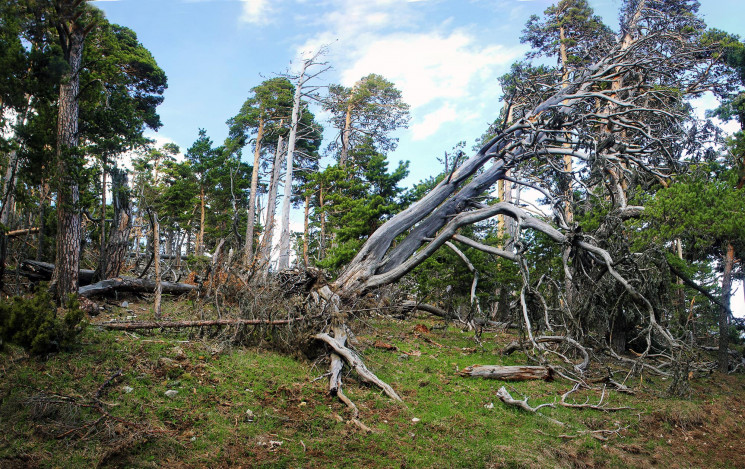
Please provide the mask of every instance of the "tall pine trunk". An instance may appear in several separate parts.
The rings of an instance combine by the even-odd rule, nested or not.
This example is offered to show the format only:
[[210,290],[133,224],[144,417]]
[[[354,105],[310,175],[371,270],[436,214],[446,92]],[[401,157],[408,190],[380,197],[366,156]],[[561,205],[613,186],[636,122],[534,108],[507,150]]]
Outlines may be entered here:
[[52,287],[58,300],[77,292],[82,228],[79,201],[79,187],[74,168],[77,164],[78,128],[80,78],[85,32],[74,22],[67,35],[67,59],[69,66],[68,72],[64,75],[60,86],[57,131],[57,210],[56,265],[52,281]]

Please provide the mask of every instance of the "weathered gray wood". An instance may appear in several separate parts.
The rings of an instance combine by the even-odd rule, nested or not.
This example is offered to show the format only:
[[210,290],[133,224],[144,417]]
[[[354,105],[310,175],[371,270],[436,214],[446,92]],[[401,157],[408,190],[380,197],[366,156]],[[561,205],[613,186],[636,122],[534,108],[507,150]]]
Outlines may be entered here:
[[544,380],[548,381],[552,380],[554,372],[551,368],[542,366],[510,366],[488,365],[473,365],[463,369],[458,373],[462,376],[475,377],[490,379],[495,379],[507,381]]
[[[33,274],[36,278],[40,277],[44,280],[51,280],[55,268],[55,264],[27,259],[21,261],[21,275],[30,276],[27,274]],[[89,285],[93,280],[95,272],[94,270],[84,269],[79,269],[79,285]]]
[[[151,293],[155,291],[156,282],[152,280],[126,277],[109,279],[90,285],[80,287],[78,292],[80,296],[89,297],[99,295],[105,295],[115,291]],[[182,283],[162,282],[162,293],[174,295],[179,295],[198,290],[198,286]]]
[[381,388],[388,396],[397,401],[403,401],[391,386],[381,380],[374,374],[368,370],[361,359],[352,351],[339,343],[327,333],[320,333],[315,335],[315,338],[327,343],[333,349],[335,353],[342,357],[357,373],[364,381],[375,385]]
[[128,322],[98,323],[92,325],[107,329],[114,330],[133,330],[150,329],[173,328],[187,328],[211,326],[226,325],[286,325],[303,318],[293,318],[295,319],[273,320],[225,319],[209,320],[179,321],[150,321]]

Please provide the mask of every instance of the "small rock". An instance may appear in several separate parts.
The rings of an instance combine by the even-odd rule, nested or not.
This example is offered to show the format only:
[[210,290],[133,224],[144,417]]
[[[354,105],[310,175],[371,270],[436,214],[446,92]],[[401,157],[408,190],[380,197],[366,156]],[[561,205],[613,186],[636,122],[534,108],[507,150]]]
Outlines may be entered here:
[[250,422],[254,420],[254,414],[251,409],[247,409],[246,414],[247,420]]
[[133,390],[133,388],[129,386],[125,386],[121,389],[126,393],[131,393]]
[[122,309],[123,308],[127,308],[129,307],[129,303],[127,301],[123,301],[121,304]]
[[412,418],[412,422],[416,423],[420,421],[420,419],[418,418]]
[[170,398],[171,398],[175,397],[178,393],[178,391],[176,390],[167,390],[165,393],[166,396]]

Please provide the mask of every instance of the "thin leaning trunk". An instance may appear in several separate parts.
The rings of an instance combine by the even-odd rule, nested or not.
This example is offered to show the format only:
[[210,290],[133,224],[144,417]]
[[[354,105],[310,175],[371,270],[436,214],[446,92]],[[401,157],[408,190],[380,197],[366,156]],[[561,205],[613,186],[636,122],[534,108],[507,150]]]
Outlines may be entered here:
[[[260,250],[260,261],[261,269],[266,273],[268,273],[273,245],[273,236],[276,223],[275,219],[276,209],[277,195],[280,177],[280,173],[282,162],[284,155],[283,151],[284,147],[282,136],[279,136],[272,167],[272,171],[268,195],[265,224]],[[280,128],[282,124],[280,121]]]
[[203,187],[200,192],[200,226],[197,243],[196,250],[196,255],[201,257],[204,253],[204,239],[205,209],[205,192]]
[[160,229],[157,211],[153,215],[153,253],[155,268],[155,280],[154,313],[156,319],[160,319],[161,315],[161,307],[162,285],[161,273],[160,254]]
[[291,126],[286,157],[286,165],[285,184],[283,197],[281,223],[280,250],[278,269],[281,270],[289,268],[290,252],[290,231],[289,220],[292,192],[293,170],[293,161],[299,123],[302,92],[302,88],[305,81],[305,71],[311,62],[305,61],[294,95]]
[[728,349],[729,337],[729,327],[730,303],[732,280],[732,273],[734,262],[734,248],[732,243],[728,243],[724,259],[724,265],[722,279],[722,302],[728,308],[720,308],[719,321],[719,371],[726,373],[729,368],[729,353]]
[[260,117],[259,121],[254,153],[254,157],[249,198],[248,214],[246,231],[244,243],[244,251],[243,264],[245,268],[248,268],[253,260],[254,255],[253,248],[254,229],[256,214],[256,200],[258,185],[258,170],[260,162],[261,149],[264,131],[264,119]]
[[308,253],[309,247],[309,218],[310,196],[306,195],[304,203],[304,220],[303,243],[303,257],[304,265],[306,269],[309,267],[309,257]]

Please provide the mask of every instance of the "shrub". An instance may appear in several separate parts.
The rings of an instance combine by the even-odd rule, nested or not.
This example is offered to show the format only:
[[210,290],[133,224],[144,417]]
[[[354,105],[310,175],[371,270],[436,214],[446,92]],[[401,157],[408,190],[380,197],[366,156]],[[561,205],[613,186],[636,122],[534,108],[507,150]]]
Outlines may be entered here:
[[0,304],[0,349],[7,343],[12,343],[27,349],[31,354],[40,355],[63,350],[68,350],[77,343],[77,338],[82,329],[81,321],[84,315],[75,298],[70,298],[64,308],[60,309],[59,315],[55,304],[48,292],[41,292],[28,298],[14,297],[12,301]]

